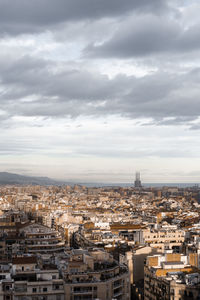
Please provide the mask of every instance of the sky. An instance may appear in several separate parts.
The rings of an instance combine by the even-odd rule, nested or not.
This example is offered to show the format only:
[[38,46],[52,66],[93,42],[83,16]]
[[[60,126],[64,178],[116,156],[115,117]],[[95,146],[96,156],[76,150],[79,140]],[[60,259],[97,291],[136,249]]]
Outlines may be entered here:
[[200,182],[200,174],[200,21],[199,16],[200,2],[196,0],[84,0],[0,0],[0,170],[19,174],[41,176],[80,182],[122,182],[130,183],[134,181],[135,171],[140,171],[142,182]]

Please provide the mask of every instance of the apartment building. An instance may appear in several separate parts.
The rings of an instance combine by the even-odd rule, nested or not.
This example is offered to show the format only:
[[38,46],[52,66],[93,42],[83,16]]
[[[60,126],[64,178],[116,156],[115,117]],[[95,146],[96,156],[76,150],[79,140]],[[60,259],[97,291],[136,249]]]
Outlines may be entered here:
[[110,299],[125,300],[130,300],[130,292],[129,273],[126,265],[120,265],[107,253],[99,249],[84,250],[82,249],[67,250],[63,253],[45,254],[35,256],[28,254],[21,256],[14,257],[10,264],[0,263],[0,300],[80,300],[84,299],[93,300],[97,299],[106,300]]
[[130,277],[130,283],[133,284],[138,282],[139,281],[144,279],[144,263],[147,257],[147,256],[155,254],[158,252],[156,248],[154,248],[147,246],[135,246],[131,251],[127,251],[124,255],[120,254],[120,262],[126,263],[129,269]]
[[165,253],[167,254],[157,255],[147,257],[147,261],[144,267],[144,300],[187,300],[191,299],[196,300],[200,299],[200,275],[198,271],[197,267],[191,264],[193,261],[192,257],[181,254],[173,253]]
[[182,245],[185,240],[185,232],[184,230],[176,229],[167,229],[163,228],[157,229],[152,229],[148,227],[149,228],[143,229],[143,242],[147,244],[151,247],[161,249],[163,252],[166,246],[171,249],[176,250],[177,248],[177,252]]
[[34,224],[30,224],[22,226],[19,231],[22,232],[26,242],[26,252],[34,254],[35,253],[51,253],[60,252],[64,251],[65,244],[62,240],[62,238],[58,232],[41,224],[33,223]]
[[106,300],[110,299],[125,300],[130,300],[130,285],[128,268],[124,265],[119,265],[109,254],[102,250],[98,249],[86,250],[79,249],[71,251],[71,256],[69,261],[62,266],[63,277],[65,282],[65,294],[66,300],[96,299]]
[[54,268],[46,266],[46,268],[39,269],[37,258],[34,256],[21,256],[13,259],[12,263],[11,263],[5,267],[6,265],[1,264],[1,268],[0,295],[0,299],[3,300],[64,300],[64,286],[63,281],[60,277],[56,265]]

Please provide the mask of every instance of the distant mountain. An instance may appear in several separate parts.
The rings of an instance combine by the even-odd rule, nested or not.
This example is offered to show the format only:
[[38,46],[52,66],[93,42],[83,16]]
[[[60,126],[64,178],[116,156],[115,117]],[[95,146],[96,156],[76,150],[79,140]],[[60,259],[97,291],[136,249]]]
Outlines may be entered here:
[[14,184],[21,185],[57,185],[70,184],[68,183],[63,181],[59,181],[45,177],[38,177],[21,175],[12,173],[4,172],[0,172],[0,185],[10,184],[10,185]]

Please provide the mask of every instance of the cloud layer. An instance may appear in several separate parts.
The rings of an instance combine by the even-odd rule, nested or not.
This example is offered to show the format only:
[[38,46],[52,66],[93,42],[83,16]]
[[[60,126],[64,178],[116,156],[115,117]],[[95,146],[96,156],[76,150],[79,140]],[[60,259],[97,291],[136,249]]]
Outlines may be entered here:
[[132,12],[139,12],[151,11],[155,13],[160,13],[166,10],[166,1],[160,0],[155,0],[151,3],[147,0],[124,0],[123,2],[119,0],[112,0],[108,1],[104,0],[100,1],[96,0],[87,0],[83,1],[79,0],[74,1],[72,0],[64,1],[66,0],[59,0],[56,2],[53,0],[42,0],[44,1],[37,0],[33,1],[19,0],[15,0],[11,5],[8,1],[2,0],[0,2],[0,17],[1,33],[14,34],[33,32],[37,32],[46,29],[51,28],[57,24],[65,22],[78,21],[82,19],[85,20],[92,20],[109,17],[109,18],[120,17],[130,14]]
[[84,69],[82,71],[80,65],[73,66],[67,63],[59,63],[27,56],[24,56],[19,59],[14,58],[11,62],[6,62],[2,59],[0,65],[2,72],[0,76],[1,84],[1,101],[2,119],[12,116],[44,116],[55,117],[87,115],[120,115],[132,118],[152,118],[156,120],[171,117],[177,119],[184,118],[185,121],[198,118],[200,109],[199,92],[200,68],[193,69],[185,73],[178,74],[174,72],[168,73],[160,70],[142,77],[130,76],[123,74],[111,78],[98,72],[94,72]]
[[[101,173],[110,173],[119,158],[120,173],[116,168],[115,173],[129,174],[130,170],[128,165],[135,164],[133,168],[144,169],[149,175],[153,165],[145,159],[156,159],[164,165],[169,165],[170,158],[176,158],[177,173],[181,174],[182,167],[178,162],[179,158],[197,159],[199,143],[196,139],[200,126],[200,93],[199,89],[200,73],[200,29],[200,24],[197,12],[200,7],[198,1],[186,1],[138,0],[101,0],[68,0],[52,0],[34,1],[16,0],[11,5],[8,1],[0,0],[0,97],[1,153],[10,169],[10,164],[17,166],[18,156],[22,161],[22,171],[30,159],[43,161],[49,166],[53,164],[59,168],[61,157],[72,173],[75,165],[76,172],[82,174]],[[196,172],[194,162],[189,173]],[[99,161],[95,171],[94,163],[96,157]],[[147,142],[148,136],[153,131],[152,139]],[[159,162],[154,169],[159,174]],[[111,158],[116,159],[114,163],[108,162]],[[188,140],[192,148],[188,149]],[[38,164],[38,173],[42,172]],[[107,169],[102,172],[101,166]],[[67,176],[62,172],[61,177]],[[180,141],[180,150],[177,142]],[[76,165],[75,160],[81,163]],[[51,144],[54,139],[56,144]],[[64,159],[65,155],[70,159]]]

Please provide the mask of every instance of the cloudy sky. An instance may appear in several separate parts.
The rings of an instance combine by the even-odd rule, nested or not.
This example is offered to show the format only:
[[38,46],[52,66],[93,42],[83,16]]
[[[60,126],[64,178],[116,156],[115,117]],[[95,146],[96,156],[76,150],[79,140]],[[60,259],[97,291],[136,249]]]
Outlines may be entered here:
[[106,182],[133,182],[135,171],[140,170],[143,182],[200,182],[200,20],[199,16],[200,4],[199,0],[46,0],[0,0],[0,143],[0,171],[5,171],[28,175],[39,175],[68,180]]

